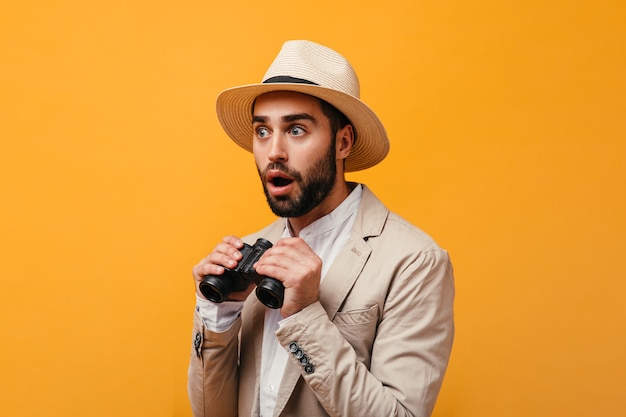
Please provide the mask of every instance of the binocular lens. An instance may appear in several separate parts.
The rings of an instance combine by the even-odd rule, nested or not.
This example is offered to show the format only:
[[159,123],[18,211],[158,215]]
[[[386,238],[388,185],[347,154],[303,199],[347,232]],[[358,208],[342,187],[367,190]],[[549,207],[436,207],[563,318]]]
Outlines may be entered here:
[[215,303],[222,303],[231,291],[230,285],[228,281],[211,276],[206,279],[200,283],[199,288],[202,294],[209,300]]
[[270,308],[276,309],[282,307],[284,295],[284,286],[279,281],[270,278],[266,278],[260,282],[256,289],[256,294],[258,299],[265,305]]

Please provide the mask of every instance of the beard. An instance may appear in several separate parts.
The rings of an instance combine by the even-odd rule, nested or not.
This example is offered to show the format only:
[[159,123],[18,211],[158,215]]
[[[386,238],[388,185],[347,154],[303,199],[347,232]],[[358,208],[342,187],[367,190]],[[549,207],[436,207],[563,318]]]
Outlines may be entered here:
[[[305,173],[289,168],[282,163],[274,162],[267,165],[263,171],[257,167],[260,176],[267,202],[273,213],[280,217],[296,218],[305,215],[322,202],[329,194],[335,184],[337,171],[336,164],[336,152],[334,144],[331,142],[329,150],[310,166]],[[300,192],[294,196],[280,196],[276,197],[269,194],[267,187],[266,173],[270,170],[278,170],[290,176],[298,184]]]

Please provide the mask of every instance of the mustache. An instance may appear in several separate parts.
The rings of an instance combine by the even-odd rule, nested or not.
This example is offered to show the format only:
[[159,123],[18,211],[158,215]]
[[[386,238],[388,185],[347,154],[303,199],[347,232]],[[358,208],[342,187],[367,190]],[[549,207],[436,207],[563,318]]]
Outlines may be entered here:
[[302,181],[302,176],[300,172],[296,170],[292,169],[288,167],[282,163],[278,162],[271,162],[262,171],[258,170],[262,178],[266,178],[268,171],[272,170],[276,170],[281,172],[289,176],[298,182]]

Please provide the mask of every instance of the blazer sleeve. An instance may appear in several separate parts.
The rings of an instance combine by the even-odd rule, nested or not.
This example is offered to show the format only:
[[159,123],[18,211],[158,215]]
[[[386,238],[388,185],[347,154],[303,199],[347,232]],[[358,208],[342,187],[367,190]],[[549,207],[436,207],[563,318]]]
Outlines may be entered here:
[[[277,332],[278,340],[288,351],[292,351],[291,360],[300,366],[303,377],[330,416],[403,416],[426,417],[431,415],[447,367],[454,332],[453,309],[454,288],[452,267],[446,252],[442,250],[433,250],[422,253],[392,279],[387,295],[380,308],[380,316],[371,347],[371,357],[365,362],[343,335],[351,324],[332,322],[318,301],[290,318]],[[302,355],[306,356],[307,368],[300,360]]]
[[222,333],[211,332],[204,327],[197,309],[194,315],[193,336],[190,362],[188,370],[188,393],[194,417],[230,417],[237,416],[238,370],[238,335],[241,324],[241,318],[237,319],[229,329]]

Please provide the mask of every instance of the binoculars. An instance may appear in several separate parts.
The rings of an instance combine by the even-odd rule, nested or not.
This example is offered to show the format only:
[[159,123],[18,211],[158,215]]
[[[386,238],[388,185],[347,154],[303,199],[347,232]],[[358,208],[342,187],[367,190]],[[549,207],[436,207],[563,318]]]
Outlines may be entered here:
[[257,285],[256,290],[257,298],[265,305],[270,308],[276,309],[282,307],[284,296],[284,287],[282,283],[275,279],[258,274],[252,267],[265,252],[265,251],[273,246],[271,242],[260,237],[253,246],[244,243],[244,247],[240,251],[243,256],[234,269],[225,268],[224,274],[219,276],[209,275],[204,276],[202,281],[199,285],[200,292],[209,300],[215,303],[220,303],[224,301],[231,292],[236,292],[243,291],[253,282]]

